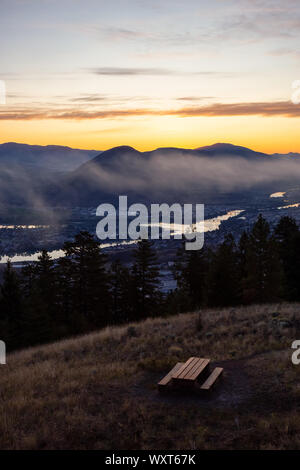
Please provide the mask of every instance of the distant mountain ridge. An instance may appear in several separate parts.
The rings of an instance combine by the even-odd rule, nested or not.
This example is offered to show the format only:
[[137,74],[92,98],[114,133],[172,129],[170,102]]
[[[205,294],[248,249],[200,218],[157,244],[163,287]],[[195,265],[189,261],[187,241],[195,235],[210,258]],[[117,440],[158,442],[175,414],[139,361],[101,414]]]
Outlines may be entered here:
[[96,150],[86,150],[74,149],[66,146],[50,145],[44,146],[23,144],[12,142],[7,142],[9,143],[0,144],[0,166],[5,165],[16,165],[24,167],[35,167],[59,171],[71,171],[90,159],[98,155],[100,151]]
[[233,156],[231,157],[237,156],[243,158],[255,158],[286,157],[300,157],[300,153],[291,152],[286,154],[278,154],[280,153],[269,154],[262,152],[255,151],[246,147],[233,145],[228,143],[217,143],[212,145],[199,147],[194,149],[171,147],[162,147],[148,151],[139,151],[130,146],[117,146],[102,152],[92,160],[95,163],[99,163],[103,164],[108,162],[109,159],[115,160],[118,156],[125,155],[140,156],[147,157],[159,154],[167,156],[171,154],[178,153],[184,155],[207,156],[227,157]]
[[241,146],[237,146],[232,144],[226,143],[217,143],[209,146],[205,146],[195,149],[203,154],[210,155],[236,155],[245,157],[268,156],[270,155],[265,153],[255,151],[251,149]]
[[120,155],[149,157],[159,153],[166,156],[175,154],[219,157],[230,156],[238,156],[244,158],[271,157],[276,157],[295,158],[300,157],[299,153],[292,152],[285,154],[273,153],[275,154],[267,154],[262,152],[258,152],[248,148],[227,143],[217,143],[212,145],[199,147],[194,149],[190,149],[173,147],[163,147],[148,151],[139,151],[129,146],[120,146],[114,147],[105,151],[95,150],[85,150],[73,148],[67,146],[51,145],[42,146],[40,145],[33,145],[11,142],[0,144],[0,165],[19,165],[27,167],[35,167],[58,171],[72,171],[77,169],[86,163],[93,161],[94,164],[111,165]]

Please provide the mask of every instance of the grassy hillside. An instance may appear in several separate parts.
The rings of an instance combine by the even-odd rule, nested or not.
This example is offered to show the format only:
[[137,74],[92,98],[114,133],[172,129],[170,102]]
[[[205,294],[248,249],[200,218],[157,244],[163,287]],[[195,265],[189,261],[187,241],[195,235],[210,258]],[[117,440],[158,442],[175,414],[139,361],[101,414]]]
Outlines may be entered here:
[[[291,342],[300,338],[300,304],[281,304],[203,311],[200,322],[198,313],[184,314],[167,318],[149,319],[142,323],[108,329],[89,335],[8,355],[6,366],[0,366],[0,448],[23,449],[230,449],[300,449],[300,367],[291,364]],[[178,360],[183,361],[192,355],[206,357],[225,368],[224,379],[212,397],[205,399],[193,396],[179,396],[159,395],[155,384]]]

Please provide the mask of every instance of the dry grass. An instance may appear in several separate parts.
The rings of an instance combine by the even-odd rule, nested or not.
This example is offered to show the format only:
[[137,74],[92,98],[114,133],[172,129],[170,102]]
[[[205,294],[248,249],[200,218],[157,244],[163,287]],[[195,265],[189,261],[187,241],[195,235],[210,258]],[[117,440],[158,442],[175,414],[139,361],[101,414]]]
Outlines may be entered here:
[[[300,387],[299,376],[300,368],[291,364],[291,342],[299,338],[300,304],[281,304],[203,311],[199,323],[198,312],[166,318],[149,319],[141,323],[123,327],[108,328],[93,334],[15,353],[7,357],[7,366],[0,366],[0,449],[216,449],[220,448],[237,449],[300,449],[300,420],[299,409]],[[155,384],[176,362],[185,360],[192,355],[210,357],[213,361],[224,365],[226,374],[217,394],[209,399],[184,396],[159,396]]]

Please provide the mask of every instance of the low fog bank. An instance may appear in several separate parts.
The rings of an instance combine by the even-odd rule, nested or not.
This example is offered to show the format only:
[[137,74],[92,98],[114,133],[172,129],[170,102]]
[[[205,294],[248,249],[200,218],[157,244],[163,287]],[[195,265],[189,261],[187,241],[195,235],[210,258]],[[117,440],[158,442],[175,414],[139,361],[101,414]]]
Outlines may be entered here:
[[200,156],[194,151],[171,149],[164,149],[143,153],[127,148],[104,153],[82,165],[77,170],[64,174],[43,170],[30,171],[15,165],[10,167],[0,166],[0,208],[9,204],[33,207],[43,211],[52,206],[76,206],[89,207],[96,206],[104,201],[115,201],[120,194],[127,195],[135,202],[167,202],[171,201],[182,202],[207,202],[206,198],[215,197],[219,195],[240,195],[259,192],[270,192],[285,191],[300,181],[300,157],[290,158],[282,156],[254,156],[250,158],[236,155]]
[[186,201],[194,195],[231,194],[255,191],[285,190],[291,185],[300,181],[300,158],[290,159],[276,157],[256,158],[250,159],[242,157],[221,155],[217,157],[204,157],[178,151],[156,151],[145,155],[137,153],[127,152],[113,158],[108,162],[99,158],[87,163],[71,174],[63,181],[63,185],[58,192],[61,202],[78,204],[95,203],[101,202],[101,198],[107,200],[120,194],[127,194],[134,198],[152,201],[156,200],[167,201],[171,199],[179,202]]

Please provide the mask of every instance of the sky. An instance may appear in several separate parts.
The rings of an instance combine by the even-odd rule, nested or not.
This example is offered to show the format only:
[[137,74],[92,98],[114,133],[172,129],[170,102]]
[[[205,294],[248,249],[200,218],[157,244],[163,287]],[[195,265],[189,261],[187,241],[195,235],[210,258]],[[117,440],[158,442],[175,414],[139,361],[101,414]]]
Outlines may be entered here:
[[227,142],[270,153],[300,152],[300,104],[294,104],[292,96],[300,97],[300,85],[293,85],[300,77],[300,0],[159,0],[0,0],[0,79],[6,84],[6,104],[0,104],[0,143],[11,141],[42,145],[55,144],[87,149],[103,150],[120,145],[129,145],[143,151],[161,147],[175,147],[194,148],[219,142]]

